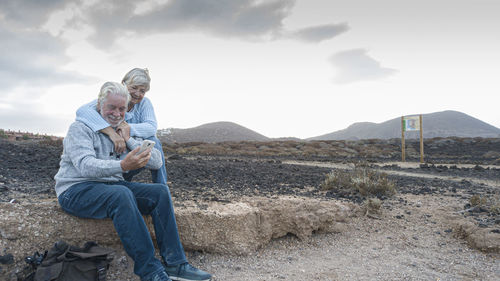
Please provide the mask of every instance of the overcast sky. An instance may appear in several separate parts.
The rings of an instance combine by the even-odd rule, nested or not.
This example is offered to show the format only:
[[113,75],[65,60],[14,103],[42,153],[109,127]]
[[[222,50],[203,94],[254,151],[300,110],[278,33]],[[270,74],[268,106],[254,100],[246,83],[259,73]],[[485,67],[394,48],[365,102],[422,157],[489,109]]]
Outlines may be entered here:
[[106,81],[119,81],[127,71],[135,67],[149,68],[152,79],[151,89],[146,95],[153,103],[160,128],[188,128],[216,121],[231,121],[270,137],[312,137],[343,129],[355,122],[381,122],[404,115],[422,114],[446,110],[458,110],[500,128],[500,0],[295,0],[152,0],[148,1],[114,0],[1,0],[0,8],[0,128],[64,136],[79,106],[96,98],[101,85]]

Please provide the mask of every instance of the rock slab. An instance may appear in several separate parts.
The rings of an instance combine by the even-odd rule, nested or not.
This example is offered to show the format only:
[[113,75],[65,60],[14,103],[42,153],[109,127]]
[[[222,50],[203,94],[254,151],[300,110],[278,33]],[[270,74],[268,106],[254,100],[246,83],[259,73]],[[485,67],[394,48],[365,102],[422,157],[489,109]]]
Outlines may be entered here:
[[[212,202],[203,203],[201,208],[199,202],[183,202],[183,206],[175,208],[179,232],[185,249],[226,254],[249,254],[268,243],[272,239],[292,234],[304,240],[316,231],[331,232],[341,232],[348,218],[354,214],[357,209],[354,205],[333,200],[327,201],[312,199],[290,197],[266,198],[253,197],[230,203]],[[34,203],[0,203],[0,251],[14,255],[15,263],[3,268],[0,276],[18,271],[25,266],[24,257],[31,255],[36,251],[48,249],[58,240],[64,240],[71,244],[81,245],[86,241],[95,241],[99,244],[117,249],[122,249],[121,242],[110,219],[99,220],[74,217],[62,211],[55,199]],[[146,222],[154,239],[154,232],[151,218],[146,216]]]

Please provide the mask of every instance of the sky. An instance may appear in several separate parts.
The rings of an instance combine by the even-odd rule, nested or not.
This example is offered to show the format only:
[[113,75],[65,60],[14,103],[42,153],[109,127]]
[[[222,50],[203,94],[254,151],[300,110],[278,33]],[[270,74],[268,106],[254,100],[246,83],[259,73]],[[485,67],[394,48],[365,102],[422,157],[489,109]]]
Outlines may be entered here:
[[310,138],[343,129],[356,122],[382,122],[405,115],[423,114],[447,110],[459,111],[500,128],[500,16],[500,1],[496,0],[295,0],[111,0],[1,0],[0,5],[0,128],[60,136],[65,135],[78,107],[96,98],[102,84],[107,81],[121,81],[125,73],[134,67],[148,68],[152,79],[151,90],[145,95],[153,102],[159,128],[189,128],[212,122],[227,121],[236,123],[269,137],[287,137]]

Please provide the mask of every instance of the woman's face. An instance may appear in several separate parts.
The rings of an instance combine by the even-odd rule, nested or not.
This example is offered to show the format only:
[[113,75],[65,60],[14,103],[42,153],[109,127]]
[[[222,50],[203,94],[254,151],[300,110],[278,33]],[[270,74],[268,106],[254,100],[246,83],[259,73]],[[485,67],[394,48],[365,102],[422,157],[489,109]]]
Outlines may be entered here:
[[147,91],[148,91],[146,86],[144,85],[127,85],[127,88],[129,92],[131,97],[130,102],[130,104],[134,105],[140,103],[144,96]]

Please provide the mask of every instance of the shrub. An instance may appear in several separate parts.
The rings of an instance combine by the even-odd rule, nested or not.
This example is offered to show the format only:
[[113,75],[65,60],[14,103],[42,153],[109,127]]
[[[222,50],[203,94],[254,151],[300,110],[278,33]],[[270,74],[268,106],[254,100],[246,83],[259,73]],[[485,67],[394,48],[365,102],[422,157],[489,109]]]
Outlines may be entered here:
[[472,196],[469,200],[469,202],[472,207],[480,207],[486,209],[490,213],[496,215],[500,215],[500,196],[492,196],[484,197],[477,194]]
[[344,189],[351,186],[351,173],[341,170],[336,170],[327,174],[326,178],[321,185],[321,189],[324,190],[331,190],[340,188],[344,187]]
[[0,139],[3,138],[4,139],[8,138],[8,137],[4,130],[2,129],[0,129]]
[[475,207],[476,206],[481,207],[486,205],[487,203],[487,199],[485,197],[481,197],[481,196],[477,194],[475,195],[474,195],[469,199],[470,205]]
[[500,201],[497,201],[495,205],[491,206],[489,210],[490,212],[491,213],[496,215],[500,215]]
[[372,216],[375,215],[382,213],[381,212],[382,201],[377,198],[369,198],[365,200],[362,205],[362,209],[367,216],[372,215]]
[[47,136],[45,136],[39,143],[42,145],[58,147],[61,147],[63,142],[63,140],[62,138],[52,139],[51,137]]
[[374,197],[381,198],[387,196],[393,196],[396,192],[396,185],[390,180],[389,180],[386,173],[377,172],[366,165],[357,165],[353,170],[335,170],[329,173],[324,181],[321,185],[321,189],[326,190],[332,190],[347,191],[350,193],[357,193],[365,197],[376,196]]

